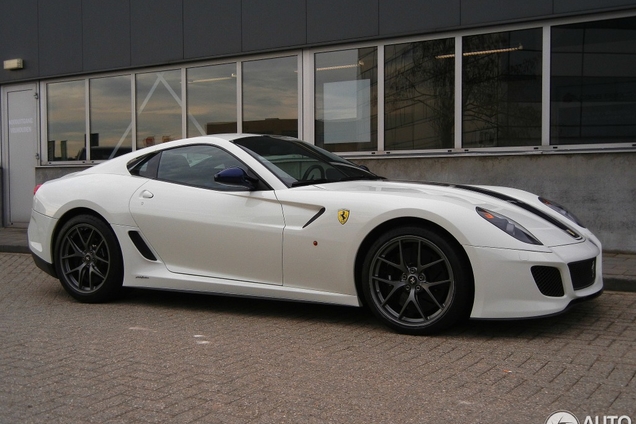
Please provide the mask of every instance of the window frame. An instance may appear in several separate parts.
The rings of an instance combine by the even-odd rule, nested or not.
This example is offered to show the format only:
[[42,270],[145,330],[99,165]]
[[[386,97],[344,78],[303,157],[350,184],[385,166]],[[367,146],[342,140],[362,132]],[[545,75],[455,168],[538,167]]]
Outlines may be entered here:
[[[187,69],[197,67],[228,64],[236,64],[237,74],[237,102],[236,119],[238,132],[243,132],[243,63],[249,61],[296,56],[298,65],[298,137],[315,145],[315,54],[373,47],[377,49],[377,151],[346,151],[337,153],[345,157],[371,158],[394,157],[442,157],[468,155],[489,155],[496,156],[521,154],[618,152],[636,150],[636,142],[551,145],[550,140],[551,37],[552,28],[564,25],[636,17],[636,11],[619,11],[528,22],[442,32],[422,35],[308,48],[287,50],[274,53],[253,55],[183,64],[88,75],[44,80],[39,81],[40,105],[40,166],[87,166],[101,161],[91,159],[67,161],[49,161],[47,146],[48,130],[47,85],[52,83],[84,80],[86,85],[85,99],[86,111],[86,134],[90,134],[90,79],[114,76],[129,75],[131,79],[132,148],[137,151],[136,74],[180,69],[181,73],[182,139],[187,137],[188,104],[187,93]],[[463,37],[499,32],[514,31],[537,28],[542,30],[541,105],[541,144],[536,146],[494,147],[481,147],[465,148],[462,144],[462,67]],[[454,143],[453,148],[401,150],[385,150],[385,48],[389,45],[438,40],[443,38],[455,38],[455,102]]]

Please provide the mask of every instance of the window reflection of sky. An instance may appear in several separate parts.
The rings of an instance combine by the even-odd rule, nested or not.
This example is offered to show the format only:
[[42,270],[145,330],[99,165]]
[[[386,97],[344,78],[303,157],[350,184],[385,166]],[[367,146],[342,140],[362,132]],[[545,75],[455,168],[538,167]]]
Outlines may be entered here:
[[85,116],[85,84],[84,80],[66,82],[47,85],[47,103],[48,117],[47,122],[48,140],[48,161],[72,160],[77,157],[85,142],[86,123]]
[[[118,154],[131,149],[132,143],[131,78],[135,78],[135,109],[137,149],[182,137],[181,69],[174,70],[89,79],[90,105],[91,159],[102,160],[107,148],[116,148]],[[287,131],[297,135],[298,106],[298,87],[297,56],[244,62],[243,67],[243,93],[245,130],[256,130],[273,133]],[[237,63],[226,64],[191,68],[187,69],[187,136],[196,136],[208,133],[237,131]],[[86,159],[86,80],[47,84],[47,111],[48,157],[50,161]]]
[[90,114],[91,120],[90,124],[92,137],[97,137],[98,146],[103,147],[123,146],[130,149],[132,142],[131,87],[131,79],[129,75],[115,77],[90,79]]
[[297,56],[282,58],[243,62],[243,122],[260,121],[268,119],[298,119],[298,87]]
[[193,68],[187,69],[187,80],[188,137],[198,136],[218,132],[225,132],[236,131],[237,111],[237,83],[236,64],[230,64]]
[[137,147],[141,148],[167,141],[181,138],[182,131],[181,106],[181,70],[176,70],[141,74],[136,75],[137,129]]

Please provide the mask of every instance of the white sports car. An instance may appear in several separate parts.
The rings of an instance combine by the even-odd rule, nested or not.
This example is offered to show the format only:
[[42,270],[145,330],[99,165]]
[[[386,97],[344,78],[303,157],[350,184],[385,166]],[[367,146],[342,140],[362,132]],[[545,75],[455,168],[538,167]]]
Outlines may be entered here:
[[365,304],[387,325],[402,333],[427,334],[444,329],[466,318],[506,319],[543,316],[561,312],[576,302],[602,293],[601,244],[576,218],[557,204],[530,193],[510,188],[388,181],[340,157],[296,139],[273,136],[234,134],[202,137],[170,142],[126,154],[91,168],[36,187],[28,236],[36,265],[59,279],[69,295],[83,302],[104,302],[120,294],[122,286],[249,296],[359,306]]

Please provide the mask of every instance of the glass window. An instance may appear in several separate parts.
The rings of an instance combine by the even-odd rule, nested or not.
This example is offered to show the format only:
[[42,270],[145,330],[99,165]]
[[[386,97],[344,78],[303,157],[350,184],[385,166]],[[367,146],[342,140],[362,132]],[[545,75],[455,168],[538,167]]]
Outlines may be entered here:
[[148,155],[136,158],[127,164],[127,167],[132,176],[133,175],[148,178],[156,179],[159,160],[161,157],[161,152],[155,152]]
[[463,148],[483,147],[501,147],[532,146],[541,144],[541,105],[542,85],[541,80],[542,58],[542,29],[537,29],[495,33],[463,37],[463,71],[462,104],[463,118]]
[[633,142],[636,137],[636,47],[636,17],[626,18],[553,27],[551,35],[551,145]]
[[385,52],[385,150],[454,148],[454,90],[455,80],[454,39],[437,40],[386,46]]
[[158,166],[157,179],[187,185],[226,191],[231,190],[244,190],[235,186],[230,186],[216,182],[213,177],[219,172],[227,168],[240,167],[247,170],[248,168],[227,152],[219,148],[206,145],[194,145],[162,151]]
[[289,187],[336,182],[349,180],[382,179],[382,178],[328,151],[300,140],[289,138],[282,138],[263,136],[255,136],[235,140],[234,143],[241,146],[274,174]]
[[291,136],[298,137],[298,83],[297,56],[243,62],[242,86],[243,94],[243,132]]
[[210,134],[237,132],[237,91],[236,64],[225,64],[221,65],[192,68],[187,70],[188,127],[188,137]]
[[373,47],[315,54],[315,144],[331,151],[370,151],[377,150],[377,49]]
[[[90,84],[90,160],[105,160],[132,151],[132,124],[131,101],[131,75],[91,79]],[[81,159],[85,159],[85,148],[81,154]]]
[[85,106],[86,108],[85,84],[84,80],[58,83],[51,83],[47,85],[47,144],[48,162],[79,160],[85,147],[86,121]]
[[162,72],[138,74],[136,78],[136,92],[137,134],[137,149],[168,141],[182,138],[182,114],[181,89],[181,70],[172,70]]

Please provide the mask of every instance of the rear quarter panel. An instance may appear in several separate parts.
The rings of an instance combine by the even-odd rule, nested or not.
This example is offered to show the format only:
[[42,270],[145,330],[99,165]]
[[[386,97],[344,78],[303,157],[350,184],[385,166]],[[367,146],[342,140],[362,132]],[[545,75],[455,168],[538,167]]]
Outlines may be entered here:
[[85,208],[96,212],[112,225],[135,225],[129,212],[129,199],[136,189],[146,182],[144,178],[120,175],[104,174],[77,174],[77,175],[52,181],[42,185],[35,196],[33,209],[37,212],[54,219],[59,219],[69,212],[79,208]]

